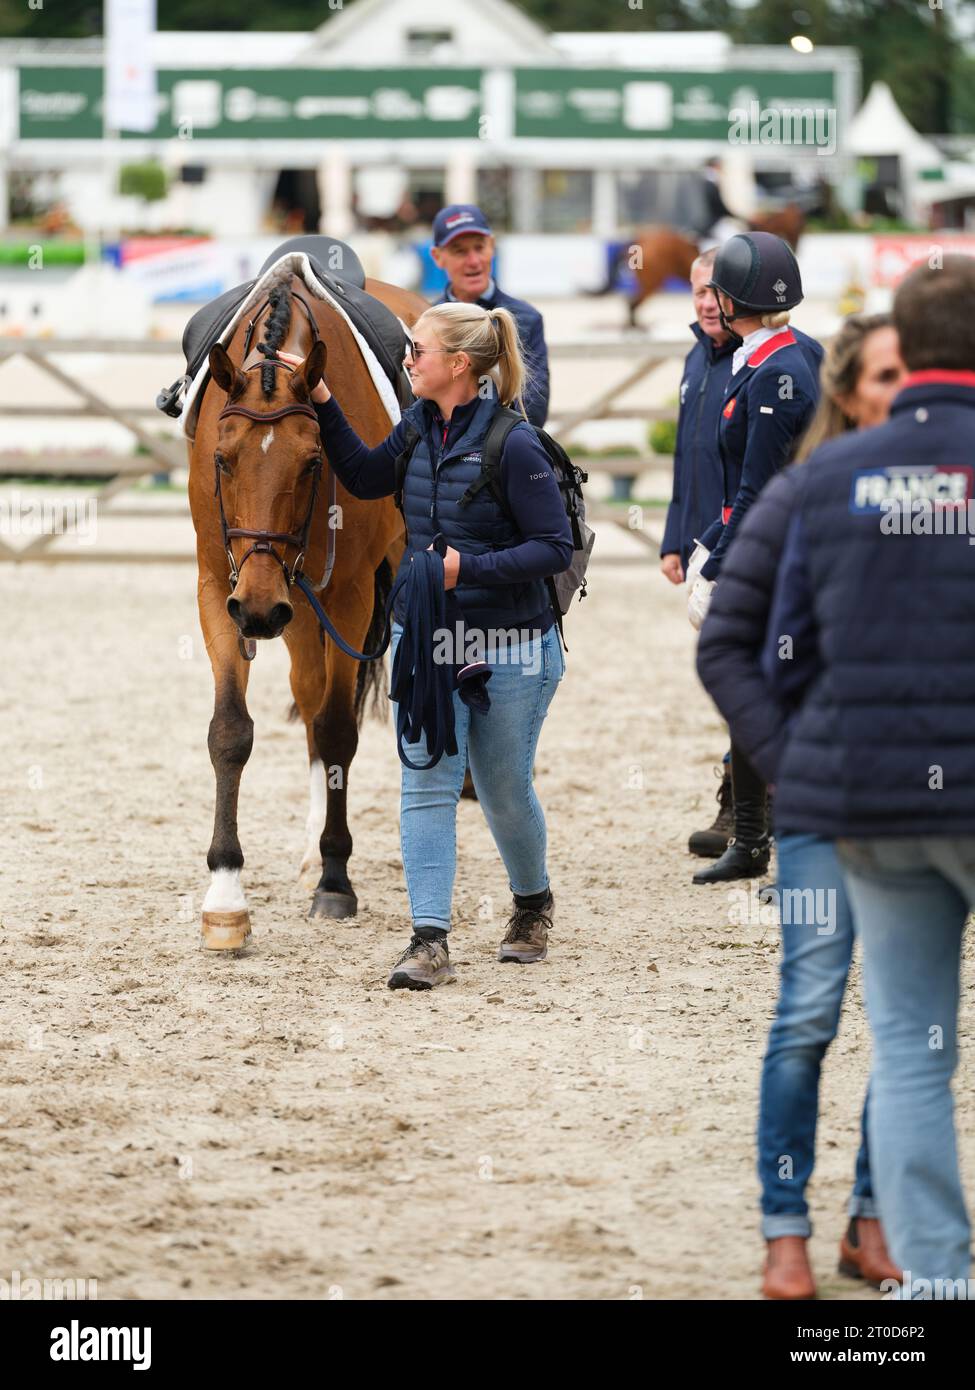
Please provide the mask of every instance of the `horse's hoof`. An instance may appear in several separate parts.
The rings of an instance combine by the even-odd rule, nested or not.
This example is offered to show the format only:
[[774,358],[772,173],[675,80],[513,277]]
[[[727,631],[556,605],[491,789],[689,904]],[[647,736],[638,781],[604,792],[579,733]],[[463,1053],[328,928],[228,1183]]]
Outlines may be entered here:
[[229,912],[204,911],[202,917],[201,945],[204,949],[212,951],[238,951],[243,950],[251,934],[250,918],[247,909]]
[[314,894],[308,917],[326,917],[337,919],[357,916],[357,899],[354,893],[343,893],[319,889]]

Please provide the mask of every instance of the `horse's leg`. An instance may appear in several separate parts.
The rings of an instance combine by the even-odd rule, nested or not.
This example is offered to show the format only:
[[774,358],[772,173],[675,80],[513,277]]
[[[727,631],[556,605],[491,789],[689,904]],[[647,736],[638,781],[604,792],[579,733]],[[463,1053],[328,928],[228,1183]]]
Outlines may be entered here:
[[253,724],[246,707],[248,664],[240,654],[236,629],[224,607],[224,595],[215,591],[217,586],[200,583],[200,618],[215,680],[214,713],[209,727],[208,746],[216,780],[214,831],[207,859],[212,881],[203,902],[202,943],[209,950],[240,950],[250,935],[250,918],[239,874],[244,862],[237,831],[237,814],[240,778],[253,746]]
[[[357,899],[347,874],[347,863],[352,851],[352,839],[347,820],[347,793],[348,773],[358,745],[358,729],[354,706],[358,663],[329,643],[324,703],[313,721],[313,733],[325,780],[326,814],[320,845],[322,874],[315,891],[309,915],[342,918],[357,915]],[[361,622],[354,625],[355,636],[345,639],[360,647],[369,625],[368,614],[363,613]]]
[[317,623],[309,612],[308,617],[296,618],[286,631],[285,640],[291,655],[290,683],[296,706],[305,726],[309,764],[309,806],[306,824],[306,850],[299,869],[299,881],[310,890],[318,885],[322,871],[321,840],[326,818],[326,770],[319,753],[313,722],[323,705],[325,690],[325,657]]

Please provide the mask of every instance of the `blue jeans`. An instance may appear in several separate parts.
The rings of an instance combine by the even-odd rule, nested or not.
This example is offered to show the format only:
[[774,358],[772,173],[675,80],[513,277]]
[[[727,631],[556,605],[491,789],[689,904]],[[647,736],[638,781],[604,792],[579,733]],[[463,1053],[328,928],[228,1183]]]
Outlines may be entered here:
[[[424,771],[402,767],[400,831],[403,862],[414,927],[429,926],[449,931],[456,864],[456,810],[468,762],[480,805],[508,874],[511,891],[520,895],[538,894],[549,886],[546,864],[546,829],[544,815],[533,786],[532,767],[542,723],[566,667],[555,624],[543,636],[487,657],[492,673],[486,687],[492,704],[485,715],[470,709],[455,692],[453,698],[457,752]],[[428,758],[423,742],[403,745],[412,761],[422,762]],[[401,624],[393,623],[391,649],[393,658],[402,632]]]
[[891,1258],[914,1280],[968,1280],[971,1271],[970,1226],[959,1172],[950,1083],[958,1061],[957,1020],[962,937],[969,910],[975,903],[975,837],[912,837],[837,841],[837,848],[863,944],[865,998],[874,1041],[874,1066],[869,1109],[877,1195]]
[[[766,1240],[788,1235],[809,1236],[812,1231],[804,1193],[814,1166],[821,1061],[836,1034],[854,943],[854,926],[840,868],[832,842],[810,834],[794,834],[777,839],[779,907],[782,926],[783,955],[780,970],[780,991],[762,1069],[758,1134],[758,1169],[762,1190],[762,1233]],[[867,1144],[867,1108],[865,1103],[861,1125],[861,1142],[856,1161],[854,1185],[848,1209],[850,1216],[876,1217]]]

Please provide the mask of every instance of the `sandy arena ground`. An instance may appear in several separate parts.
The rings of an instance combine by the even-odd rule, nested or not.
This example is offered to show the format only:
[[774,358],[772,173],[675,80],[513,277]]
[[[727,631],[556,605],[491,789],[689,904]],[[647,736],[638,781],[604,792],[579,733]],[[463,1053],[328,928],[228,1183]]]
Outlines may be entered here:
[[[686,835],[712,816],[712,765],[723,749],[723,728],[692,673],[692,638],[681,600],[650,565],[594,564],[590,596],[570,619],[568,672],[541,740],[537,777],[548,820],[558,923],[548,961],[532,967],[501,966],[493,958],[507,909],[506,880],[478,806],[461,803],[454,945],[458,982],[428,994],[389,993],[384,979],[407,934],[397,823],[398,767],[389,723],[367,722],[350,785],[358,920],[310,923],[296,872],[303,848],[307,782],[303,733],[284,719],[289,698],[283,644],[262,645],[252,674],[250,705],[258,727],[239,817],[257,945],[249,958],[216,960],[196,949],[214,786],[205,744],[212,682],[197,626],[193,566],[49,566],[4,573],[8,638],[0,704],[4,798],[0,1029],[0,1275],[97,1278],[99,1297],[604,1299],[756,1297],[760,1259],[752,1140],[760,1058],[776,990],[777,927],[731,924],[726,890],[692,888]],[[814,1261],[826,1298],[873,1297],[835,1274],[834,1254],[852,1170],[870,1049],[857,977],[825,1073],[814,1206]],[[975,1172],[975,1113],[970,1038],[956,1089],[966,1169]],[[975,1018],[969,935],[963,1033]]]

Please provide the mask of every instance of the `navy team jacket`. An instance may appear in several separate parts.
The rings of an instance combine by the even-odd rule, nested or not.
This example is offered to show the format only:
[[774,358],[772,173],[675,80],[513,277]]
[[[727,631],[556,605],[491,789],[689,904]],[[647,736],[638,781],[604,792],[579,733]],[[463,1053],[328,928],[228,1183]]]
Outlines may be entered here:
[[[410,423],[421,433],[403,485],[403,509],[407,527],[407,544],[399,575],[417,550],[425,550],[439,531],[460,554],[459,578],[454,592],[467,625],[485,629],[519,627],[545,632],[555,619],[544,578],[566,570],[574,554],[571,528],[557,480],[544,448],[527,422],[518,423],[507,437],[500,461],[500,480],[509,510],[503,510],[486,486],[467,507],[460,507],[460,499],[481,473],[482,445],[499,404],[495,395],[456,406],[449,421],[444,421],[433,401],[417,400],[383,442],[371,450],[351,428],[335,398],[315,407],[329,463],[344,486],[358,498],[379,498],[395,493],[396,459],[404,448]],[[403,622],[403,593],[393,607],[396,618]]]
[[[780,833],[810,833],[849,837],[975,834],[975,545],[975,372],[930,370],[911,374],[896,397],[887,424],[838,439],[818,450],[803,469],[781,560],[762,665],[775,708],[795,709],[777,765],[763,768],[776,782],[776,826]],[[774,647],[784,633],[793,637],[792,660],[779,660]]]
[[719,514],[723,500],[723,469],[718,444],[718,421],[731,371],[731,364],[736,342],[734,338],[719,348],[696,322],[689,326],[697,341],[687,356],[680,388],[680,403],[674,459],[673,490],[660,551],[661,557],[674,553],[679,555],[684,569],[695,543]]
[[730,376],[719,417],[718,444],[722,461],[724,506],[701,539],[711,553],[700,573],[705,580],[717,579],[726,552],[744,515],[771,477],[790,461],[800,438],[810,421],[819,397],[818,368],[824,354],[820,343],[789,326],[759,346],[736,375]]

